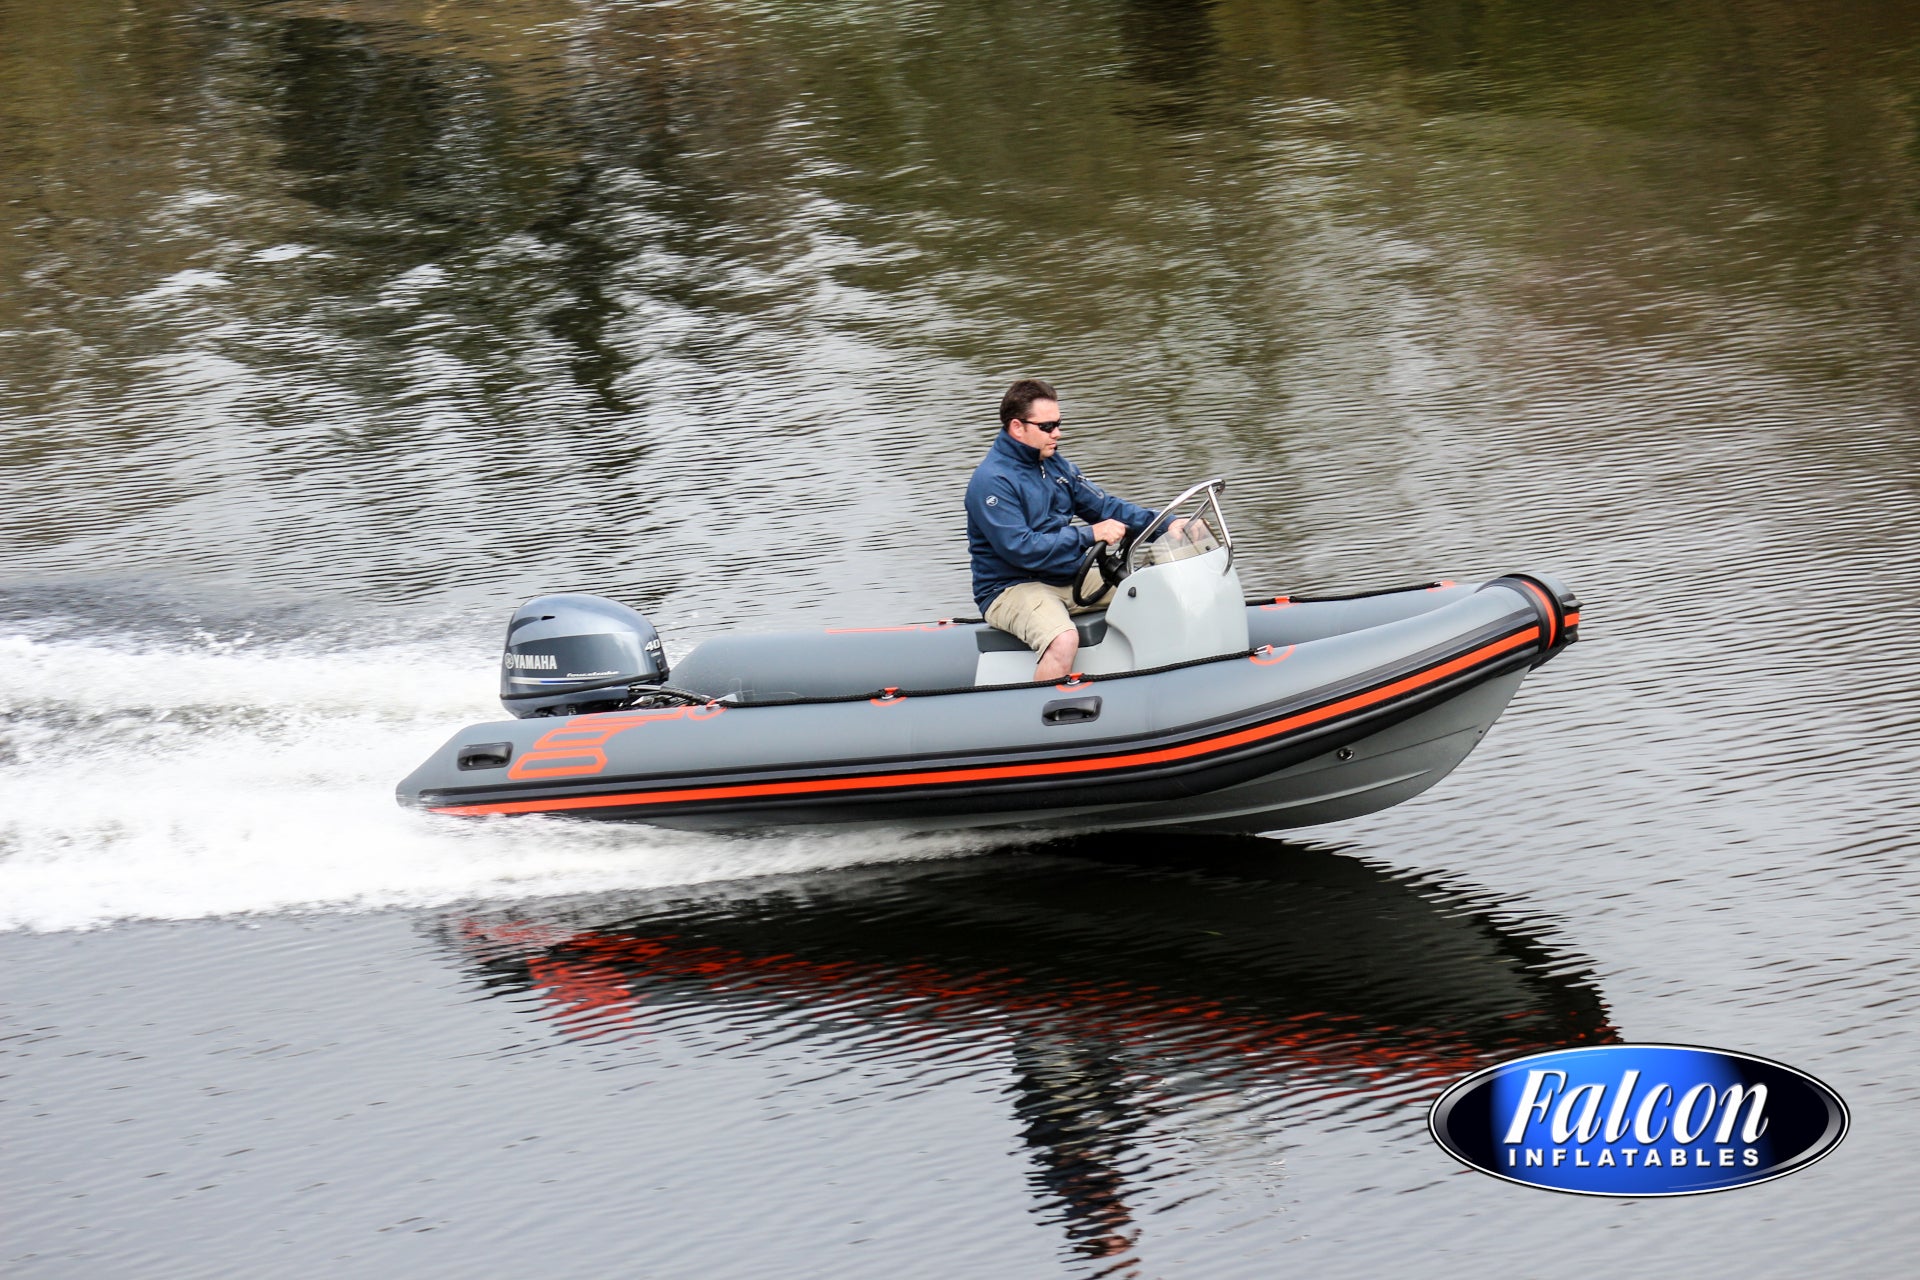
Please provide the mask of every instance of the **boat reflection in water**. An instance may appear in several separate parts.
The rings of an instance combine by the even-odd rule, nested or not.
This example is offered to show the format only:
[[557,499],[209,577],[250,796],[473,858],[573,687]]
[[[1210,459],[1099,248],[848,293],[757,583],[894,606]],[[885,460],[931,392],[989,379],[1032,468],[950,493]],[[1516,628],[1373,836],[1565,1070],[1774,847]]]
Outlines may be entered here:
[[1107,835],[962,860],[869,866],[448,918],[447,936],[497,990],[535,994],[557,1027],[584,1041],[667,1032],[718,1019],[728,1031],[715,1053],[775,1052],[800,1042],[846,1063],[889,1061],[929,1071],[1016,1075],[1010,1101],[1035,1164],[1034,1187],[1081,1256],[1124,1259],[1134,1235],[1129,1195],[1163,1172],[1179,1128],[1204,1130],[1209,1159],[1233,1144],[1260,1150],[1269,1169],[1276,1135],[1294,1125],[1354,1124],[1398,1112],[1413,1131],[1442,1083],[1495,1060],[1545,1047],[1615,1040],[1604,1006],[1580,965],[1496,918],[1497,905],[1458,889],[1392,875],[1327,850],[1252,838]]

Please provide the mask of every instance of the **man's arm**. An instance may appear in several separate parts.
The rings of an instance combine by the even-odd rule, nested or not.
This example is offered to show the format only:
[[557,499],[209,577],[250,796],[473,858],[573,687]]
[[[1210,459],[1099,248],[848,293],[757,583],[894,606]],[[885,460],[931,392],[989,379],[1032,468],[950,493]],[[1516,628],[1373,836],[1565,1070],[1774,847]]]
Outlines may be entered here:
[[1008,478],[996,476],[969,488],[966,505],[989,544],[1003,561],[1038,578],[1070,579],[1093,539],[1090,528],[1069,525],[1048,534],[1034,531],[1014,485]]
[[1070,488],[1076,514],[1092,525],[1107,520],[1115,520],[1125,525],[1129,533],[1137,534],[1155,519],[1159,512],[1126,501],[1108,493],[1088,479],[1076,467]]

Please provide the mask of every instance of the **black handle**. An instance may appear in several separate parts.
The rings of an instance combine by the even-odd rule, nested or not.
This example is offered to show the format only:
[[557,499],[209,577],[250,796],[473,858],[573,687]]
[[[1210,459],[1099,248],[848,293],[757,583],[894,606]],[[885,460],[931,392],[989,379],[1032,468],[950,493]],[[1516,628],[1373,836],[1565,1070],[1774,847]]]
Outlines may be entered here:
[[1043,723],[1050,725],[1078,723],[1097,719],[1101,710],[1102,700],[1099,695],[1054,700],[1046,704],[1042,714]]
[[512,745],[506,742],[467,744],[459,748],[457,756],[457,768],[461,771],[504,767],[510,762],[513,750]]

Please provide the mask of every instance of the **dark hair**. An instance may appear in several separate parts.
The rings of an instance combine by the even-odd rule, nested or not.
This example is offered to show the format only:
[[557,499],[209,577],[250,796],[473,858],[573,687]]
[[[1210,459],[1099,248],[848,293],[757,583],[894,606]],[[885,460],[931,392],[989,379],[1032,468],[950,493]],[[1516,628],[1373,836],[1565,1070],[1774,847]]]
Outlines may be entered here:
[[1003,396],[1000,408],[1000,420],[1003,430],[1013,419],[1020,419],[1024,421],[1034,402],[1040,400],[1059,400],[1055,390],[1048,382],[1035,379],[1023,379],[1013,383]]

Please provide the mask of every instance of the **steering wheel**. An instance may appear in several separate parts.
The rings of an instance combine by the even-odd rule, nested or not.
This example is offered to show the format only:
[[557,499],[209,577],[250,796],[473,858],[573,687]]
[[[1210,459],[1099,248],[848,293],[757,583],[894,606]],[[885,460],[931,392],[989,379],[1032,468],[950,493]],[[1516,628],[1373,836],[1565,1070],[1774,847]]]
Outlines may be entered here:
[[[1096,540],[1089,548],[1077,567],[1072,584],[1072,602],[1082,608],[1093,607],[1097,601],[1106,596],[1124,577],[1122,551],[1125,541],[1115,547]],[[1102,586],[1091,597],[1083,596],[1083,590],[1089,569],[1098,566]]]

